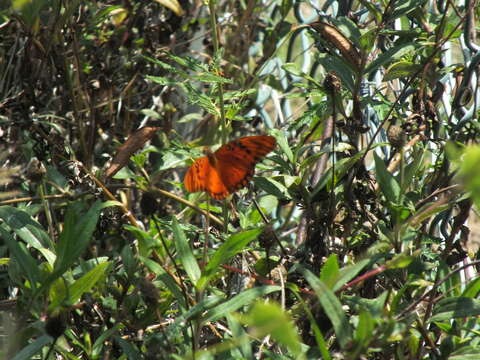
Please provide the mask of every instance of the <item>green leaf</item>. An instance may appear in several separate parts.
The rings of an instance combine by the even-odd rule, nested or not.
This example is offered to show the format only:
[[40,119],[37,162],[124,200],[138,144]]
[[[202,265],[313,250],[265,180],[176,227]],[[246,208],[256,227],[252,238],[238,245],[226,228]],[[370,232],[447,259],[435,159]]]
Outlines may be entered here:
[[280,148],[282,154],[286,155],[289,161],[292,162],[294,161],[294,156],[290,146],[284,132],[280,130],[274,130],[270,131],[271,135],[275,137]]
[[467,190],[471,192],[473,199],[478,209],[480,206],[480,146],[476,145],[471,145],[466,147],[462,157],[461,155],[459,174],[464,183]]
[[92,358],[94,359],[99,358],[102,353],[103,348],[107,339],[111,337],[121,329],[125,326],[119,322],[112,327],[102,332],[98,337],[92,347]]
[[239,294],[210,310],[205,314],[203,318],[203,322],[214,321],[224,317],[228,314],[233,312],[244,306],[249,305],[259,298],[260,298],[273,292],[281,291],[281,287],[279,286],[267,285],[269,286],[262,286],[249,289],[243,291]]
[[424,159],[427,152],[422,149],[419,149],[412,154],[413,161],[408,164],[405,168],[405,173],[403,182],[402,187],[402,191],[405,193],[412,183],[414,179],[418,176],[420,176],[419,171],[424,168]]
[[[226,318],[228,326],[232,334],[232,338],[235,339],[250,338],[242,325],[241,325],[236,316],[227,313]],[[239,356],[238,359],[242,358],[249,359],[253,359],[253,347],[251,341],[242,341],[239,345],[241,352],[242,357]]]
[[459,349],[453,352],[448,356],[448,360],[476,360],[480,358],[480,347],[476,346],[464,346]]
[[357,327],[355,331],[355,339],[357,343],[362,345],[360,346],[366,347],[370,340],[374,335],[374,322],[372,316],[369,312],[365,311],[361,311],[358,318],[358,323]]
[[382,12],[379,11],[379,8],[369,0],[359,0],[359,1],[363,6],[363,7],[367,8],[370,15],[371,17],[372,15],[375,17],[376,23],[380,23],[382,20]]
[[31,289],[36,289],[39,278],[38,276],[39,274],[38,266],[35,260],[30,254],[24,244],[15,240],[11,234],[4,229],[4,225],[0,223],[0,233],[1,237],[5,242],[11,253],[11,260],[10,262],[14,261],[18,263],[19,267],[27,278],[30,283]]
[[389,14],[385,17],[389,20],[387,21],[392,21],[402,16],[407,14],[412,11],[418,8],[422,7],[426,0],[404,0],[402,1],[398,1],[395,5],[395,6],[390,8],[394,10]]
[[180,327],[181,329],[185,328],[185,324],[189,321],[194,318],[199,318],[202,313],[204,313],[215,306],[220,303],[223,299],[215,295],[205,297],[199,302],[190,308],[186,311],[181,313],[181,315],[175,317],[175,321],[167,328],[167,333],[175,333]]
[[179,85],[179,80],[174,78],[168,77],[155,76],[147,75],[146,78],[160,85],[167,86],[175,86]]
[[324,282],[327,287],[332,288],[339,275],[339,270],[338,259],[336,254],[331,254],[328,258],[322,267],[320,274],[320,280]]
[[253,307],[247,315],[241,317],[240,320],[245,324],[251,327],[250,331],[254,337],[262,338],[269,335],[281,345],[285,346],[297,359],[301,359],[305,358],[302,352],[300,339],[297,330],[296,330],[290,317],[279,305],[273,302],[267,303],[259,300]]
[[[338,180],[344,176],[351,168],[363,155],[363,151],[362,151],[349,158],[342,159],[336,162],[334,167],[335,171],[334,184],[336,184]],[[314,189],[311,196],[313,197],[326,186],[329,184],[329,187],[332,186],[332,173],[333,167],[330,167],[321,177]]]
[[365,267],[369,264],[375,261],[374,259],[365,259],[360,261],[355,264],[344,267],[340,270],[336,283],[332,290],[335,291],[339,290],[343,286],[358,275],[363,269]]
[[462,294],[463,297],[467,297],[476,298],[480,291],[480,278],[476,278],[467,284],[465,289],[463,293]]
[[325,72],[335,72],[341,79],[342,83],[350,92],[354,92],[354,86],[353,71],[352,67],[339,56],[335,54],[320,54],[318,58],[319,63],[325,67]]
[[379,184],[381,190],[387,200],[392,203],[398,203],[401,191],[399,184],[388,170],[383,161],[374,151],[373,155],[374,155],[376,174],[376,178]]
[[332,324],[339,343],[342,348],[346,348],[352,339],[352,329],[350,324],[340,302],[332,290],[327,287],[323,282],[307,269],[301,269],[306,279],[315,292],[319,301],[323,308],[325,313],[329,318]]
[[412,77],[418,70],[422,68],[422,64],[415,64],[411,62],[407,61],[400,61],[391,65],[386,71],[385,75],[383,79],[384,82],[390,81],[399,78],[405,78]]
[[379,67],[384,65],[384,64],[393,62],[400,59],[406,54],[414,51],[420,46],[416,43],[405,43],[394,47],[388,50],[380,55],[366,67],[365,73],[368,74],[368,73],[376,71]]
[[283,199],[290,199],[290,195],[288,193],[288,189],[282,184],[274,179],[270,177],[254,177],[253,182],[254,180],[255,186],[263,190],[267,193],[273,195],[278,198]]
[[251,241],[255,240],[262,231],[262,227],[257,229],[249,230],[231,236],[218,248],[210,259],[204,269],[204,272],[197,285],[198,289],[204,289],[212,277],[217,273],[220,268],[220,265],[225,263],[231,258],[243,250]]
[[397,255],[392,259],[386,262],[386,267],[391,270],[392,269],[397,269],[404,268],[410,265],[410,263],[414,260],[414,256],[419,256],[420,254],[420,248],[417,252],[412,255],[408,255],[404,253],[401,253]]
[[26,243],[41,252],[49,263],[53,265],[55,258],[55,254],[50,249],[55,248],[49,236],[38,222],[33,219],[28,213],[24,211],[11,206],[0,206],[0,217],[10,228],[13,231]]
[[441,283],[438,288],[439,292],[444,294],[452,298],[461,295],[462,280],[459,272],[456,272],[450,275],[451,269],[450,265],[445,262],[446,261],[440,260],[438,266],[438,277],[442,279],[443,278],[447,279]]
[[168,289],[179,303],[181,308],[187,308],[184,297],[180,287],[172,276],[165,271],[161,266],[154,261],[150,259],[140,256],[139,258],[145,265],[149,270],[156,274],[158,278]]
[[201,275],[201,271],[186,237],[184,231],[180,227],[177,219],[174,216],[172,219],[172,228],[175,240],[176,246],[180,260],[183,265],[186,272],[191,282],[196,286],[199,279]]
[[100,214],[103,209],[118,204],[115,202],[104,202],[97,201],[93,205],[85,214],[84,209],[84,204],[78,202],[74,203],[68,208],[64,224],[64,229],[60,235],[57,250],[57,258],[54,267],[54,271],[49,280],[51,281],[62,274],[79,259],[91,241],[91,237],[95,229]]
[[114,340],[119,346],[122,350],[123,354],[126,355],[128,360],[141,360],[144,358],[140,352],[133,345],[133,344],[123,339],[119,336],[114,336]]
[[[65,299],[66,305],[73,305],[80,300],[81,296],[85,293],[90,291],[97,282],[100,279],[105,276],[108,269],[111,263],[109,262],[105,262],[98,265],[80,278],[70,285],[68,287],[66,294],[68,295],[68,299]],[[49,306],[49,310],[53,310],[58,306],[59,306],[64,299],[57,297],[57,298],[53,300]]]
[[480,315],[480,300],[470,298],[462,297],[452,297],[440,300],[436,305],[433,312],[433,316],[428,320],[429,322],[440,321],[449,321],[456,318],[462,318],[478,316]]
[[34,341],[25,347],[13,357],[9,360],[30,360],[44,348],[44,346],[52,342],[53,341],[52,337],[51,337],[47,335],[43,335],[34,340]]
[[228,79],[222,77],[209,72],[202,72],[204,73],[199,73],[191,77],[193,81],[194,80],[199,81],[211,84],[217,83],[226,84],[232,84],[232,80]]
[[378,30],[375,28],[373,28],[368,31],[362,34],[359,41],[360,45],[361,48],[363,53],[367,54],[371,52],[375,44],[376,37],[378,34]]

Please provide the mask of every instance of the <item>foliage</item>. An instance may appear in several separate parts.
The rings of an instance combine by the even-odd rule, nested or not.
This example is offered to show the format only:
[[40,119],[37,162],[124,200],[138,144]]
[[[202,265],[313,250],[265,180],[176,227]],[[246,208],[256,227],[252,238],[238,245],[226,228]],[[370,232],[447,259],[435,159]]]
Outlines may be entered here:
[[[0,162],[0,357],[11,359],[192,359],[223,358],[330,359],[477,359],[480,355],[479,336],[478,220],[476,212],[480,204],[478,124],[478,8],[474,2],[409,0],[391,1],[269,1],[83,1],[44,1],[14,0],[0,8],[0,134],[3,140]],[[252,183],[223,201],[209,200],[205,193],[186,193],[181,182],[186,169],[201,152],[201,145],[217,146],[235,137],[267,133],[277,138],[277,149],[258,165]]]

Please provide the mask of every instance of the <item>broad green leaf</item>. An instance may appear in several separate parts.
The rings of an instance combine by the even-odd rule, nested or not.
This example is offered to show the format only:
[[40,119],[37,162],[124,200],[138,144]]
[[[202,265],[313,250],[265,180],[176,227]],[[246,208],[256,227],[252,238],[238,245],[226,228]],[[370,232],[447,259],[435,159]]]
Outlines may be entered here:
[[392,21],[402,16],[407,14],[412,11],[423,6],[423,4],[428,0],[402,0],[404,1],[400,1],[396,2],[395,6],[391,7],[393,11],[389,14],[387,15],[388,21]]
[[289,161],[292,162],[294,161],[294,156],[290,146],[284,132],[280,130],[274,129],[276,130],[271,130],[270,134],[276,138],[278,146],[279,146],[282,154],[286,155]]
[[451,205],[447,203],[448,204],[439,205],[433,208],[431,203],[427,203],[420,208],[408,221],[408,225],[412,227],[412,228],[416,228],[421,225],[423,221],[451,207]]
[[49,292],[53,296],[48,310],[52,311],[63,303],[67,306],[73,305],[78,302],[83,294],[90,291],[100,278],[106,275],[110,262],[103,262],[97,266],[65,288],[64,280],[58,279],[52,284],[56,285],[51,287],[51,290],[58,289],[54,292]]
[[184,267],[184,269],[193,285],[197,286],[197,283],[201,275],[201,271],[183,230],[181,228],[176,217],[172,217],[172,228],[174,236],[176,246],[180,260]]
[[166,332],[169,334],[176,334],[179,329],[184,329],[186,324],[192,319],[200,317],[201,314],[213,308],[223,300],[220,296],[212,295],[211,296],[207,296],[186,311],[183,312],[175,317],[175,321],[167,327]]
[[[240,323],[237,318],[234,314],[226,314],[226,318],[228,326],[232,334],[232,339],[239,339],[243,338],[248,337],[248,335],[245,329]],[[239,344],[242,358],[248,359],[253,358],[253,344],[249,341],[244,341]]]
[[203,289],[207,286],[209,281],[219,270],[221,265],[240,252],[252,241],[256,239],[263,229],[261,228],[245,231],[231,236],[218,248],[210,259],[204,269],[204,272],[197,285],[199,289]]
[[390,81],[399,78],[408,78],[413,76],[418,70],[422,68],[422,64],[415,64],[411,62],[403,60],[395,63],[390,66],[386,71],[385,75],[383,79],[384,82]]
[[448,356],[448,360],[475,360],[480,359],[480,348],[477,344],[477,346],[470,346],[466,345],[468,346],[463,346],[459,349],[453,352]]
[[72,305],[79,301],[81,297],[84,293],[89,292],[101,278],[106,276],[108,271],[111,264],[110,262],[104,262],[99,264],[94,268],[73,283],[69,287],[69,297],[68,301]]
[[10,228],[13,231],[26,243],[41,252],[49,263],[53,265],[55,258],[55,254],[51,251],[54,247],[53,243],[48,235],[39,223],[32,218],[28,213],[24,211],[11,206],[0,206],[0,217]]
[[307,269],[302,269],[302,273],[304,274],[305,278],[315,292],[319,301],[323,308],[325,313],[329,318],[332,323],[338,342],[342,348],[346,348],[352,339],[352,329],[347,317],[342,307],[342,305],[332,290],[327,287],[323,282]]
[[452,276],[450,273],[452,269],[445,261],[441,260],[437,266],[440,279],[445,278],[447,279],[441,283],[438,288],[440,292],[447,296],[452,297],[460,296],[461,294],[462,280],[459,272],[455,272]]
[[373,28],[368,31],[362,34],[359,41],[361,49],[362,49],[363,53],[369,54],[372,50],[375,45],[376,36],[378,35],[378,30],[375,28]]
[[320,274],[320,280],[324,282],[327,287],[332,288],[338,278],[339,274],[339,270],[338,259],[336,254],[331,254],[323,265]]
[[406,54],[414,51],[420,46],[416,43],[405,43],[394,47],[388,50],[380,55],[373,61],[368,65],[365,71],[366,74],[377,70],[381,66],[388,63],[391,63],[402,58]]
[[180,286],[171,275],[166,272],[161,266],[154,261],[150,259],[142,257],[139,257],[139,260],[143,262],[148,269],[157,275],[158,278],[174,296],[179,303],[182,308],[186,308],[185,298],[181,290]]
[[419,149],[414,151],[412,155],[413,161],[408,164],[405,168],[405,172],[403,181],[402,186],[402,192],[406,192],[412,183],[414,179],[420,175],[419,171],[424,168],[424,163],[425,155],[428,153],[422,149]]
[[36,339],[31,343],[25,347],[12,358],[9,360],[30,360],[34,358],[34,355],[38,354],[44,347],[45,345],[50,344],[53,340],[53,338],[47,335],[42,335]]
[[387,200],[392,203],[396,203],[398,202],[401,190],[399,184],[388,170],[384,162],[374,151],[373,155],[374,155],[376,174],[376,178],[382,192]]
[[340,57],[336,55],[328,54],[321,54],[318,59],[319,63],[325,67],[325,72],[335,72],[341,79],[342,83],[350,92],[354,92],[354,87],[353,70],[351,66]]
[[144,359],[140,351],[135,348],[132,343],[128,341],[123,339],[119,336],[114,336],[114,340],[122,350],[123,354],[126,355],[128,360],[140,360]]
[[[335,185],[338,180],[344,176],[351,168],[362,156],[364,152],[360,152],[349,158],[342,159],[336,162],[334,167],[335,171],[335,177],[333,180]],[[327,190],[332,184],[332,173],[333,167],[330,167],[320,178],[312,193],[312,197],[313,197],[328,184]]]
[[228,314],[233,312],[244,306],[249,305],[259,298],[274,292],[280,291],[282,287],[278,286],[267,285],[269,286],[262,286],[249,289],[243,291],[237,295],[225,302],[216,306],[207,312],[204,316],[203,321],[206,322],[211,321],[215,321],[222,318]]
[[359,315],[358,324],[355,330],[355,337],[356,343],[362,346],[366,347],[370,341],[370,340],[374,334],[374,322],[372,316],[369,312],[365,311],[361,311]]
[[54,267],[54,271],[51,276],[50,280],[53,280],[62,274],[79,259],[91,241],[91,237],[96,227],[97,221],[103,208],[115,205],[118,203],[109,201],[104,203],[97,201],[93,205],[86,213],[84,210],[84,205],[79,202],[74,203],[68,208],[64,224],[64,229],[60,235],[57,250],[57,258]]
[[311,306],[305,302],[302,295],[300,295],[299,291],[297,286],[291,283],[287,283],[285,287],[289,288],[296,297],[300,304],[305,314],[308,319],[317,343],[318,348],[324,360],[331,360],[330,351],[329,353],[327,342],[324,337],[316,320],[311,311]]
[[374,262],[374,259],[365,259],[360,261],[355,264],[344,267],[340,270],[339,275],[335,284],[332,290],[336,291],[346,284],[361,272],[369,263]]
[[0,236],[6,244],[9,249],[11,253],[11,258],[10,262],[14,261],[17,262],[22,271],[29,281],[32,289],[37,289],[37,283],[39,280],[38,276],[39,274],[37,262],[35,260],[31,255],[23,243],[16,241],[10,233],[5,230],[3,225],[0,224]]
[[285,199],[291,199],[288,193],[288,189],[282,184],[274,179],[270,177],[254,177],[253,181],[258,188],[262,189],[269,194],[273,195],[278,198]]
[[459,173],[460,176],[465,185],[466,189],[471,192],[473,199],[478,209],[480,206],[480,146],[476,145],[467,146],[461,158]]
[[404,253],[401,253],[397,255],[392,259],[388,261],[387,261],[386,265],[388,269],[398,269],[407,267],[414,260],[414,256],[419,256],[420,254],[420,248],[416,253],[412,255],[408,255]]
[[106,340],[113,336],[120,330],[125,326],[121,323],[116,323],[114,326],[101,333],[98,337],[93,345],[92,350],[92,358],[99,358],[102,353],[103,348],[105,344]]
[[465,289],[463,293],[462,294],[463,297],[469,297],[473,298],[477,297],[480,291],[480,278],[476,278],[467,284]]
[[462,297],[449,297],[451,298],[446,298],[439,301],[434,308],[432,317],[428,319],[429,322],[440,321],[449,321],[453,319],[458,318],[476,317],[480,315],[480,300],[470,298]]
[[283,69],[291,75],[303,78],[308,81],[312,83],[316,86],[320,88],[321,88],[321,84],[316,80],[301,70],[298,64],[294,63],[286,63],[282,65],[282,69]]
[[254,337],[262,338],[269,335],[281,345],[289,349],[290,352],[298,359],[302,359],[306,357],[302,354],[300,339],[291,319],[289,315],[277,304],[273,302],[265,303],[267,302],[258,301],[253,307],[248,314],[240,318],[241,321],[250,327],[250,331]]

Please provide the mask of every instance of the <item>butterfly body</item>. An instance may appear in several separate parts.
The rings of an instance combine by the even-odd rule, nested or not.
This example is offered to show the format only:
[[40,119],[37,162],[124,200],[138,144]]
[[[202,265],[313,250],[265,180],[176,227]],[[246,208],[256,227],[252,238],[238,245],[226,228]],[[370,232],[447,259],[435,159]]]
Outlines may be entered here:
[[260,136],[252,136],[240,138],[224,145],[215,152],[207,151],[206,156],[197,159],[187,172],[185,176],[184,183],[188,192],[207,191],[214,199],[223,199],[240,188],[245,187],[254,175],[255,165],[274,148],[276,143],[275,138],[271,136],[262,135]]

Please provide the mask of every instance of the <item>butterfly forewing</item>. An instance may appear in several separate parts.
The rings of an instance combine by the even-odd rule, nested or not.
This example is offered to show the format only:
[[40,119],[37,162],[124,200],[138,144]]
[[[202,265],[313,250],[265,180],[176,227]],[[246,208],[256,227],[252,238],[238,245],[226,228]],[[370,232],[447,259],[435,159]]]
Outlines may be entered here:
[[230,142],[218,149],[214,154],[220,164],[224,164],[225,162],[237,167],[242,167],[247,169],[254,168],[257,163],[267,154],[272,151],[276,143],[275,137],[270,136],[251,136],[247,137],[244,137]]
[[254,173],[255,165],[267,154],[272,151],[276,143],[275,138],[270,136],[251,136],[241,138],[228,143],[220,148],[214,153],[210,153],[209,156],[197,159],[187,172],[184,181],[185,186],[188,192],[207,191],[214,199],[222,199],[237,190],[247,185]]

